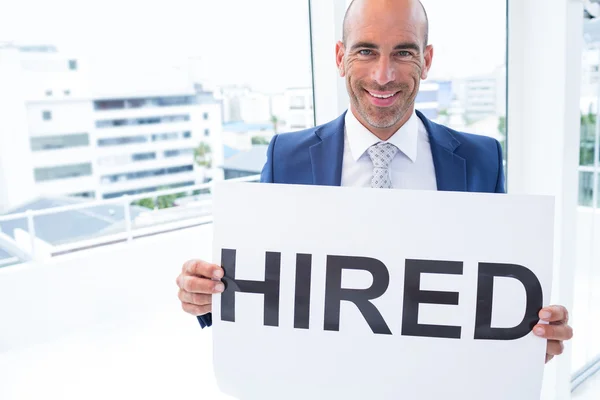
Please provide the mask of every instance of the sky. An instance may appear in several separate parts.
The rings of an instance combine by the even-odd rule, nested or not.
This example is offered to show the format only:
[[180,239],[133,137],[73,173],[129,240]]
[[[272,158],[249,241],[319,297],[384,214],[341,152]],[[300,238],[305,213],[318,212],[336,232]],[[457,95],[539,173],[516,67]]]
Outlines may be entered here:
[[[261,91],[280,91],[288,87],[311,85],[308,0],[172,0],[166,1],[114,0],[0,0],[0,41],[55,44],[61,50],[75,56],[92,57],[103,62],[133,66],[144,63],[169,64],[188,57],[200,57],[203,76],[213,84],[247,84]],[[430,21],[430,43],[434,45],[434,61],[430,77],[434,79],[450,79],[489,73],[504,62],[506,34],[505,0],[422,0],[428,12]],[[333,66],[335,62],[333,48],[330,53]]]

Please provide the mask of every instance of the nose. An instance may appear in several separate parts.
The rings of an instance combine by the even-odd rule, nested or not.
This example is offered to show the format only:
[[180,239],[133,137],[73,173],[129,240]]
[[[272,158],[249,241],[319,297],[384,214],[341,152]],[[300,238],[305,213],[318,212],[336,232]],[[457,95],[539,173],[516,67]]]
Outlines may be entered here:
[[395,72],[392,64],[388,58],[380,56],[372,72],[372,79],[380,85],[383,86],[390,82],[395,81]]

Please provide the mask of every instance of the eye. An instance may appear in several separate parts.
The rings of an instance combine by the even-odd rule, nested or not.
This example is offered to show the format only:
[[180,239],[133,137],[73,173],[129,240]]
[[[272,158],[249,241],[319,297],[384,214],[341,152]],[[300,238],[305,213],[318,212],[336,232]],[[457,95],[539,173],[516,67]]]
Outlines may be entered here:
[[360,55],[365,56],[372,55],[372,50],[364,49],[362,50],[360,50],[359,53]]
[[408,57],[413,56],[411,55],[413,54],[408,51],[399,51],[397,54],[402,57]]

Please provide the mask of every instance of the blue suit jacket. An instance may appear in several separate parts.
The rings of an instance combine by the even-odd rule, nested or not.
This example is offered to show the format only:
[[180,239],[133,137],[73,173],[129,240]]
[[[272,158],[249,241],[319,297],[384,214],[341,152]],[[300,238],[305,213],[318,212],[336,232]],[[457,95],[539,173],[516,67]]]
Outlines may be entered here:
[[[344,148],[344,133],[345,113],[334,121],[308,130],[274,136],[270,143],[267,153],[267,161],[262,171],[261,182],[270,183],[340,186]],[[505,181],[501,146],[497,140],[487,137],[459,132],[430,121],[417,110],[417,115],[422,121],[428,133],[434,164],[438,191],[449,191],[505,193]],[[198,317],[202,327],[212,325],[211,314]]]

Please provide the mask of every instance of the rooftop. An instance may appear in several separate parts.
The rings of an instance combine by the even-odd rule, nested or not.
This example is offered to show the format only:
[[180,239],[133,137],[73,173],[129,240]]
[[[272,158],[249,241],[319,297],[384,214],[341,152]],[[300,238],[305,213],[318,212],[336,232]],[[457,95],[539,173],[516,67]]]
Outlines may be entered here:
[[[124,220],[124,208],[111,204],[104,204],[93,207],[76,210],[71,210],[55,214],[39,216],[35,218],[36,236],[43,241],[52,245],[56,245],[95,236],[99,234]],[[42,210],[50,208],[89,203],[90,201],[85,199],[72,197],[42,197],[12,209],[9,214],[23,213],[29,210]],[[0,222],[0,231],[16,239],[16,230],[28,231],[28,222],[26,218],[22,218],[11,221]],[[132,205],[130,214],[135,218],[149,209]]]
[[260,174],[267,158],[266,152],[267,154],[268,145],[255,145],[249,150],[240,152],[226,159],[222,167],[225,170],[234,170]]
[[242,133],[260,131],[273,131],[273,125],[271,122],[259,123],[249,123],[241,121],[237,121],[233,122],[223,123],[223,131],[227,132]]

